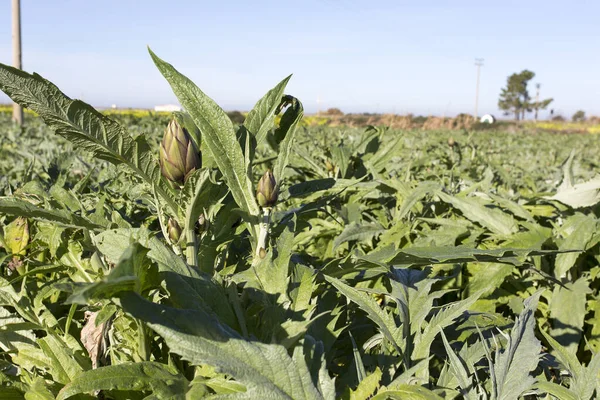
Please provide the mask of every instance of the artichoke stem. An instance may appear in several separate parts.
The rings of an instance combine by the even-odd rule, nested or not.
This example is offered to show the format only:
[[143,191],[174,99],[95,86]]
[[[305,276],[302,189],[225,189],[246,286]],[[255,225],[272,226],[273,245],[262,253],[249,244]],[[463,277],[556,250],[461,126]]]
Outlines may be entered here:
[[188,265],[198,268],[198,261],[197,257],[198,249],[198,242],[196,234],[193,228],[191,229],[187,228],[185,232],[185,237],[187,245],[186,246],[186,257]]
[[144,361],[150,361],[150,352],[148,340],[147,335],[147,331],[146,326],[144,322],[136,318],[136,320],[138,327],[138,350],[140,358]]
[[261,223],[259,225],[259,234],[257,243],[255,251],[255,260],[254,264],[257,264],[259,262],[261,254],[261,248],[264,252],[267,248],[267,242],[271,211],[271,207],[263,207],[263,214]]

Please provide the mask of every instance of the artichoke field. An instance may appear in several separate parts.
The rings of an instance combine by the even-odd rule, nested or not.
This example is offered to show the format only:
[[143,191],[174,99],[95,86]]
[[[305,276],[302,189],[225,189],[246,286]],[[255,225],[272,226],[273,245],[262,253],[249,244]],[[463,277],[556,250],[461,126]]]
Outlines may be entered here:
[[184,75],[150,51],[153,60],[186,111],[167,117],[150,113],[146,116],[105,115],[80,101],[71,99],[46,79],[0,64],[0,89],[31,111],[24,129],[11,124],[9,113],[0,115],[0,399],[379,399],[592,399],[600,397],[600,138],[596,135],[566,135],[495,131],[402,131],[385,128],[304,127],[302,102],[285,91],[289,76],[261,97],[240,126],[233,124],[224,111]]

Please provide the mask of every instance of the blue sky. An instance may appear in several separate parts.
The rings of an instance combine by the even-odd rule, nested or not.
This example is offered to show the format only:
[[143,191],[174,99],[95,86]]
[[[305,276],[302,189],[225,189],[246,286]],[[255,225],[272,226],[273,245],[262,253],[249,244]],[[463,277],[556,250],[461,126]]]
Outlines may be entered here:
[[[70,97],[80,98],[96,106],[145,107],[177,101],[149,58],[146,45],[190,78],[225,109],[248,110],[265,92],[290,73],[295,74],[286,91],[302,100],[308,112],[315,112],[319,108],[339,107],[344,112],[385,112],[446,115],[473,111],[476,73],[475,56],[486,59],[481,71],[480,113],[501,114],[497,108],[498,95],[509,74],[526,68],[537,74],[532,83],[542,83],[542,97],[553,97],[555,111],[569,117],[578,108],[600,116],[600,1],[400,1],[311,0],[307,1],[141,1],[22,0],[23,64],[25,70],[37,72],[55,83]],[[0,8],[0,62],[11,63],[10,1],[2,1]],[[0,103],[9,102],[5,94],[0,94]]]

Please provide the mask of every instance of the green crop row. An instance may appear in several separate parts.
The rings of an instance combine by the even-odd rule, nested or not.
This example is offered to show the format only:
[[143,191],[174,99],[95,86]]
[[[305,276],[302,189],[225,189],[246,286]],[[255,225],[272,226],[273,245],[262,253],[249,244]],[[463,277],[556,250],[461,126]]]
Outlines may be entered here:
[[22,128],[11,123],[9,113],[0,114],[0,399],[194,399],[205,398],[276,399],[590,399],[600,397],[600,187],[597,136],[512,132],[504,130],[403,130],[381,127],[357,128],[304,125],[301,101],[284,93],[288,77],[263,96],[241,124],[233,123],[222,109],[170,65],[151,55],[188,113],[103,114],[67,97],[47,81],[0,64],[0,89],[35,112]]

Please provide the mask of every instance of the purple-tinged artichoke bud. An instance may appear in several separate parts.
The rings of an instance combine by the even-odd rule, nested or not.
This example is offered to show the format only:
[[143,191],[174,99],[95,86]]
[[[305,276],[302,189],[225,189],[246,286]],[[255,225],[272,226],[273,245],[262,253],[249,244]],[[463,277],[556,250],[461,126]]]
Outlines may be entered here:
[[174,243],[178,242],[180,238],[182,230],[180,226],[177,221],[173,218],[169,218],[167,226],[167,229],[170,240]]
[[159,160],[161,168],[161,172],[164,177],[170,181],[182,185],[192,171],[201,168],[201,155],[186,129],[181,126],[174,118],[169,123],[165,131],[165,134],[160,146]]
[[258,202],[261,207],[272,207],[276,204],[278,197],[278,189],[275,178],[270,170],[267,170],[264,174],[260,179],[258,183],[257,190],[257,198]]

